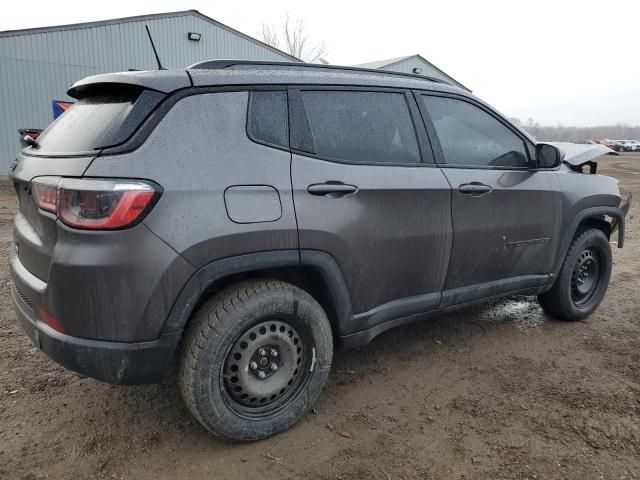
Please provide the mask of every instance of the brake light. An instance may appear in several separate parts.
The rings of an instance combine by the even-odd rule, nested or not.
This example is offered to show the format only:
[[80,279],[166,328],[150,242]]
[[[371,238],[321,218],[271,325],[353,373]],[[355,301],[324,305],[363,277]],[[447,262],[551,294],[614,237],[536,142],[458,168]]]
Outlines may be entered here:
[[51,194],[51,185],[53,180],[50,176],[32,181],[32,190],[39,207],[44,210],[56,213],[59,219],[68,226],[81,229],[111,230],[129,227],[141,221],[154,205],[161,194],[161,189],[153,184],[141,181],[123,180],[76,179],[68,178],[58,179],[55,189],[55,194]]

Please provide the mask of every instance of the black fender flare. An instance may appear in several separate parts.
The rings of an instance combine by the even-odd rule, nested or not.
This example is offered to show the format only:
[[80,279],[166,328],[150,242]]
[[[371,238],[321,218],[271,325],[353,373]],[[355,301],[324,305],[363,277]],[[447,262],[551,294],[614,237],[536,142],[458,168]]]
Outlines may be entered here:
[[352,316],[351,301],[343,274],[336,261],[331,255],[323,251],[290,249],[286,250],[266,251],[229,257],[214,261],[201,267],[191,276],[182,289],[173,305],[162,329],[162,334],[180,331],[184,329],[202,295],[213,283],[230,275],[272,268],[306,266],[316,269],[322,277],[328,288],[336,315],[336,330],[334,334],[340,336],[345,330],[345,326]]
[[560,246],[558,258],[555,263],[553,273],[555,279],[558,275],[576,232],[577,232],[579,225],[589,218],[599,218],[605,215],[613,217],[612,229],[612,233],[617,227],[618,231],[618,248],[622,248],[624,244],[625,224],[625,213],[621,208],[610,206],[605,207],[593,207],[582,210],[575,216],[570,226],[567,230]]

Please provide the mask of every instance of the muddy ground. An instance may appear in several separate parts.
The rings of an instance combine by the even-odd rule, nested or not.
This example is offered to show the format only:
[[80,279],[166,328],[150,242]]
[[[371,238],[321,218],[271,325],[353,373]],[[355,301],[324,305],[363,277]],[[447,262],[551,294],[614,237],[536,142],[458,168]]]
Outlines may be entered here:
[[[627,242],[624,250],[615,250],[614,272],[607,297],[598,312],[584,322],[566,323],[546,318],[533,298],[515,297],[396,329],[379,336],[369,345],[354,351],[337,353],[328,385],[316,409],[288,432],[254,444],[230,444],[211,436],[190,417],[174,385],[116,387],[76,377],[50,361],[32,345],[17,326],[10,300],[6,257],[11,239],[11,219],[16,206],[12,191],[5,185],[0,193],[0,323],[0,479],[80,478],[191,479],[446,479],[450,478],[509,479],[613,479],[640,478],[640,281],[638,206],[634,204],[629,216]],[[618,177],[640,202],[640,154],[602,160],[600,171]]]

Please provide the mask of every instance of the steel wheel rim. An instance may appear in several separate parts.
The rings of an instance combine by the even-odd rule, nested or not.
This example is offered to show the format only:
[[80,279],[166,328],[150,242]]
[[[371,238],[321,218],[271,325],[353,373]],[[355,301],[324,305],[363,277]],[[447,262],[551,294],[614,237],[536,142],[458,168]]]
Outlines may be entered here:
[[[295,319],[272,318],[259,321],[240,334],[228,350],[222,367],[221,384],[222,395],[227,406],[237,414],[246,418],[267,418],[277,413],[289,404],[300,392],[310,377],[310,364],[315,354],[315,348],[306,329],[296,323]],[[276,370],[271,365],[277,365]]]
[[579,256],[572,272],[571,283],[571,297],[574,304],[579,308],[583,308],[589,304],[593,299],[601,283],[600,279],[602,271],[602,258],[600,252],[595,248],[590,247],[583,250]]

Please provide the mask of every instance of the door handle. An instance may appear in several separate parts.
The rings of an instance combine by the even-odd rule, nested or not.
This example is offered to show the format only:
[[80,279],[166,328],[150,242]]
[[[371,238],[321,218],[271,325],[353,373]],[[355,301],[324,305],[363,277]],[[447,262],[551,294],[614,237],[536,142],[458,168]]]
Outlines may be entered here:
[[475,196],[480,196],[491,192],[492,188],[488,185],[478,182],[470,182],[472,183],[463,184],[459,186],[459,191],[464,194]]
[[339,198],[343,196],[357,192],[359,190],[356,186],[339,182],[327,182],[323,183],[309,185],[307,189],[308,193],[318,196],[326,196],[330,198]]

